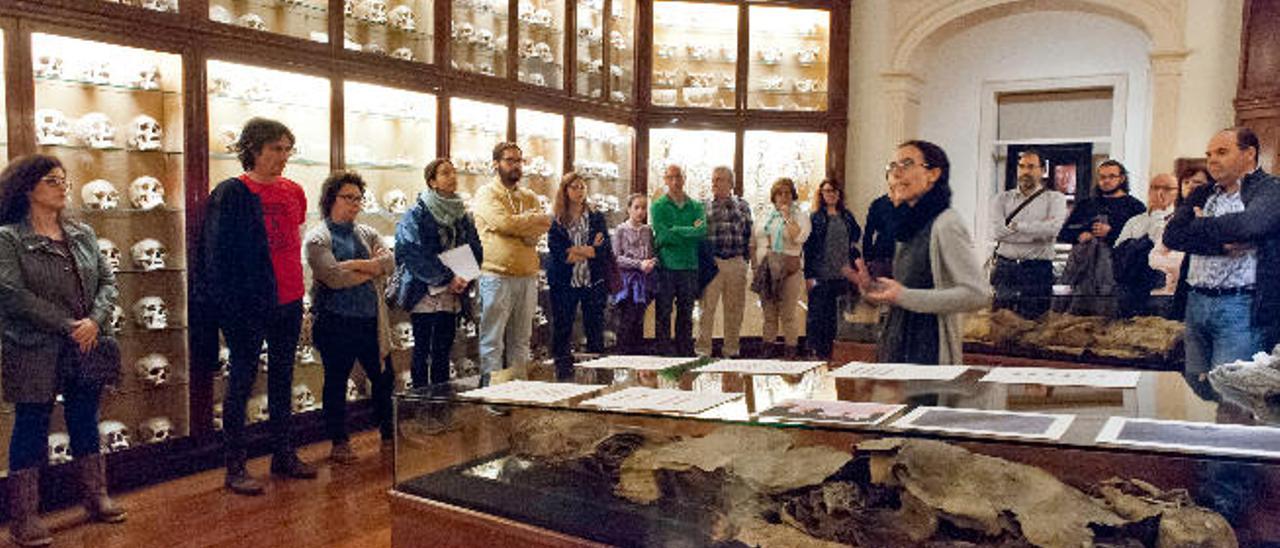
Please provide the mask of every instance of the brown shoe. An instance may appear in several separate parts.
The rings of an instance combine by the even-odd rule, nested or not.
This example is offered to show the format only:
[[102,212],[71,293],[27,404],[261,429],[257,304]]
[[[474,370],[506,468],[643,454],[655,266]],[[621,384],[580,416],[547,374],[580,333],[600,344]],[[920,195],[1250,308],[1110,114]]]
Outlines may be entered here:
[[313,479],[317,477],[318,473],[315,467],[302,461],[295,453],[291,452],[287,454],[279,454],[273,457],[270,469],[272,474],[280,477],[294,479]]
[[10,535],[15,545],[26,547],[47,546],[52,543],[52,536],[38,516],[39,496],[39,480],[40,472],[37,467],[11,472],[8,477],[8,496],[10,523]]
[[97,521],[108,523],[119,523],[124,522],[127,514],[124,509],[116,505],[108,495],[105,476],[105,457],[99,453],[78,458],[74,462],[78,468],[82,489],[83,503],[90,517]]
[[332,447],[329,459],[335,463],[344,465],[353,464],[359,459],[348,442],[342,442],[340,443],[334,443]]
[[258,480],[249,475],[247,471],[242,466],[237,470],[228,469],[224,484],[227,489],[233,493],[240,495],[251,496],[259,496],[264,494],[264,488],[262,483]]

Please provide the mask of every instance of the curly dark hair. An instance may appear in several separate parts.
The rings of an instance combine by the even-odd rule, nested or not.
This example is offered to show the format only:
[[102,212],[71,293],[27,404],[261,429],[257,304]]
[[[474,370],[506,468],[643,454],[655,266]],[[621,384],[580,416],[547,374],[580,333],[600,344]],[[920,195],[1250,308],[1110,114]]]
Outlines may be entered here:
[[845,194],[842,182],[836,176],[827,176],[818,186],[813,195],[813,202],[811,208],[811,212],[819,212],[825,210],[826,205],[822,193],[823,186],[829,186],[835,190],[838,196],[836,206],[837,211],[846,211]]
[[30,213],[29,194],[43,178],[54,169],[64,167],[56,157],[40,154],[32,154],[15,159],[0,174],[0,226],[24,221]]
[[284,137],[288,138],[291,144],[296,144],[296,138],[289,128],[279,121],[258,117],[254,117],[246,122],[234,147],[244,170],[252,171],[256,164],[257,157],[261,154],[263,146]]
[[937,144],[922,140],[909,140],[900,144],[898,148],[909,146],[915,148],[921,152],[926,167],[932,169],[940,169],[940,176],[935,182],[931,192],[937,192],[944,195],[945,201],[949,204],[952,194],[949,184],[950,163],[945,151]]
[[[1123,181],[1119,188],[1127,194],[1130,192],[1130,175],[1126,167],[1120,161],[1113,159],[1107,159],[1099,164],[1098,168],[1099,176],[1098,182],[1100,179],[1100,172],[1103,167],[1116,167],[1120,170],[1120,174]],[[1094,190],[1095,193],[1100,193],[1100,188],[1095,181]]]
[[320,193],[319,205],[323,218],[328,219],[332,208],[335,203],[342,188],[346,185],[354,185],[364,194],[366,187],[366,183],[358,173],[351,171],[341,171],[333,173],[323,182]]

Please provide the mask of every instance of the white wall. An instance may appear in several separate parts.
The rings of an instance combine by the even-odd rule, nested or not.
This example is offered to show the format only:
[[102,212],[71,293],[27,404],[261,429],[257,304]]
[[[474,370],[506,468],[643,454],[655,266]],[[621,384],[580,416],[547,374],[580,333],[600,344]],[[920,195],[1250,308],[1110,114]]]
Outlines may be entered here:
[[[1237,91],[1242,26],[1243,0],[1187,0],[1187,30],[1185,34],[1189,54],[1183,65],[1183,77],[1179,96],[1177,153],[1179,157],[1203,157],[1207,141],[1219,130],[1234,124],[1235,112],[1232,101]],[[1171,171],[1173,166],[1159,168]]]
[[[1141,168],[1146,165],[1150,131],[1149,40],[1135,27],[1109,17],[1079,12],[1040,11],[1007,16],[964,29],[937,43],[922,70],[925,81],[921,91],[920,137],[940,144],[947,152],[952,164],[953,205],[976,225],[979,207],[984,207],[995,188],[990,151],[980,151],[979,134],[983,86],[986,82],[1124,74],[1128,89],[1122,162],[1131,167],[1135,182],[1147,179]],[[1135,190],[1146,185],[1134,184]]]

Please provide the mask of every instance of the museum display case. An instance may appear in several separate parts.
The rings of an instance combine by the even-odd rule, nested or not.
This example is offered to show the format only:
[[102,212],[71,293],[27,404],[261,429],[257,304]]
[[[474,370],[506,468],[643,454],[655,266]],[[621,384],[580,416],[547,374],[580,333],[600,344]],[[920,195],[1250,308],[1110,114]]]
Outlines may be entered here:
[[518,41],[519,45],[518,80],[526,83],[558,89],[563,88],[564,71],[565,17],[565,0],[518,0]]
[[[635,0],[611,0],[607,9],[605,0],[577,0],[576,45],[577,50],[576,89],[577,94],[595,98],[602,98],[607,81],[609,90],[609,101],[628,102],[633,98],[635,52],[633,37],[635,30]],[[605,53],[608,49],[608,68],[605,67]]]
[[595,210],[605,213],[611,227],[626,220],[626,199],[631,193],[635,131],[631,127],[580,117],[574,117],[574,169],[589,179],[588,199]]
[[[534,545],[554,538],[560,545],[873,546],[967,543],[1037,545],[1260,545],[1280,539],[1271,500],[1277,489],[1280,431],[1231,405],[1198,398],[1178,374],[1160,372],[1032,370],[995,375],[1000,369],[851,364],[830,372],[824,364],[809,375],[787,376],[782,367],[760,362],[721,366],[723,377],[701,383],[699,370],[723,364],[658,364],[648,373],[681,379],[681,389],[654,388],[646,382],[647,357],[631,357],[633,370],[595,384],[515,381],[475,391],[461,384],[398,395],[395,479],[392,497],[393,545],[410,547],[428,522],[437,545],[456,546],[482,535],[490,541]],[[784,401],[764,402],[758,399],[769,383],[792,388]]]
[[179,10],[179,0],[100,0],[107,3],[117,4],[141,8],[164,13],[177,13]]
[[509,5],[506,0],[452,0],[452,17],[450,32],[450,42],[452,54],[451,67],[458,70],[500,77],[507,77],[507,52],[509,41],[508,27]]
[[743,159],[742,196],[752,205],[754,218],[764,219],[771,207],[769,192],[774,182],[782,178],[788,178],[794,182],[799,196],[797,202],[805,213],[811,212],[814,196],[826,174],[825,169],[827,157],[827,135],[822,133],[781,132],[774,131],[747,131],[744,136]]
[[749,65],[748,106],[754,109],[802,111],[826,110],[827,106],[828,70],[830,35],[830,11],[771,7],[753,5],[749,8],[751,57]]
[[497,144],[508,140],[508,124],[509,108],[503,105],[455,97],[450,99],[450,157],[453,161],[458,175],[458,192],[468,199],[481,186],[493,180],[494,172],[492,157],[493,149]]
[[351,10],[344,13],[344,32],[343,41],[345,49],[387,56],[406,61],[431,62],[433,57],[434,21],[433,0],[411,0],[392,3],[384,0],[347,0],[345,4]]
[[733,5],[668,1],[655,1],[653,7],[653,36],[651,101],[653,105],[729,109],[736,107],[735,91],[737,82],[738,28],[737,7]]
[[648,170],[647,188],[650,196],[655,197],[665,193],[666,187],[662,178],[666,167],[673,164],[683,166],[685,177],[685,193],[696,199],[703,200],[711,197],[711,177],[713,169],[718,166],[734,166],[736,138],[732,132],[708,130],[687,130],[671,128],[654,128],[649,131]]
[[516,142],[522,149],[524,161],[523,172],[523,184],[539,195],[541,199],[545,198],[548,204],[553,201],[559,187],[565,150],[564,143],[565,117],[557,114],[527,109],[516,109]]
[[[208,0],[208,19],[217,23],[235,26],[250,30],[284,35],[328,44],[328,0],[292,0],[286,1],[264,0]],[[383,0],[350,0],[345,3],[352,11],[351,15],[367,19],[385,15],[388,4]],[[153,3],[164,2],[177,5],[176,0],[146,0]]]

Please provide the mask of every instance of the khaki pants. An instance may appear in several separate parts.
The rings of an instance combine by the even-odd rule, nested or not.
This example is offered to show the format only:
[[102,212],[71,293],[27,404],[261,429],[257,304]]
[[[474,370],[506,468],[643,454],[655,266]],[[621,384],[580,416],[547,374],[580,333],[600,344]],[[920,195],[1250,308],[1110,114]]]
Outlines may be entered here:
[[740,257],[726,259],[715,258],[719,273],[705,288],[701,298],[701,316],[696,351],[700,355],[711,355],[713,331],[715,323],[715,314],[721,301],[724,306],[722,327],[724,340],[722,354],[726,357],[736,357],[739,353],[739,337],[743,316],[747,278],[747,270],[746,261]]
[[762,299],[761,303],[763,311],[762,341],[767,344],[776,342],[780,322],[786,346],[793,347],[797,346],[801,322],[797,315],[799,306],[798,302],[805,289],[802,269],[787,277],[781,286],[781,296],[775,300],[768,300]]

